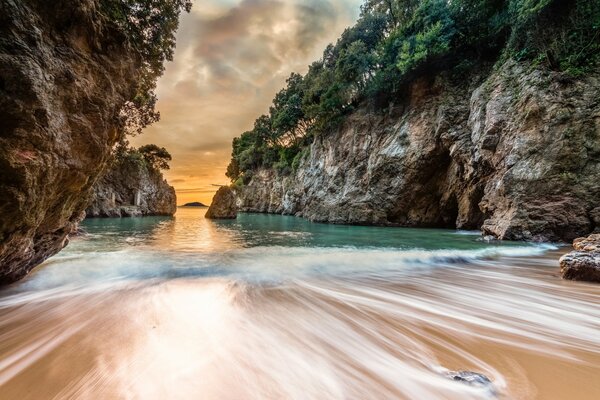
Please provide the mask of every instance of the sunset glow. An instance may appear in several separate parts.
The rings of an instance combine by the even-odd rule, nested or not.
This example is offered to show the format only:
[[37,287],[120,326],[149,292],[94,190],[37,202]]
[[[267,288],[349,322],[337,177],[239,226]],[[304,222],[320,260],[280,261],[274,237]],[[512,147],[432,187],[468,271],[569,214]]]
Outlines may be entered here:
[[177,192],[178,204],[195,201],[209,204],[218,185],[229,184],[225,171],[230,158],[232,138],[251,128],[255,118],[267,112],[274,94],[280,89],[291,72],[305,73],[309,63],[319,58],[327,44],[335,41],[342,31],[358,17],[360,0],[297,1],[293,0],[270,1],[266,0],[209,0],[194,7],[191,13],[182,15],[174,61],[166,65],[166,71],[158,83],[158,108],[161,114],[161,121],[146,129],[143,134],[132,139],[132,143],[137,146],[147,143],[154,143],[166,147],[173,156],[171,167],[164,175]]

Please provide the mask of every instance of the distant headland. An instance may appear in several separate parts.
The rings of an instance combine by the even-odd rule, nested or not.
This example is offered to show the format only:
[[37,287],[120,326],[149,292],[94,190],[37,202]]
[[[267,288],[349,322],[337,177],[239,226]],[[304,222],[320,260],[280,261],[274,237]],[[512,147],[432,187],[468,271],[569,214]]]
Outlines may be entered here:
[[208,207],[208,206],[200,202],[188,202],[190,203],[185,203],[184,205],[178,206],[181,207]]

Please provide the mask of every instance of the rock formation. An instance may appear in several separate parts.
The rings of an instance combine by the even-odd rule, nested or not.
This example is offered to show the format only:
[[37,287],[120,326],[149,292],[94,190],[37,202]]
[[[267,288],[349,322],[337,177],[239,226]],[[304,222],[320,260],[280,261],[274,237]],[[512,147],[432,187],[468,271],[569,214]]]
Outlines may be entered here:
[[318,135],[295,171],[286,175],[267,168],[254,171],[251,181],[238,190],[237,200],[240,211],[291,214],[317,221],[337,223],[448,227],[473,229],[480,227],[485,234],[504,239],[525,240],[568,240],[589,233],[600,226],[600,77],[600,70],[577,80],[564,74],[536,68],[530,64],[509,61],[495,68],[483,65],[473,73],[457,77],[447,73],[416,79],[410,87],[406,98],[384,112],[375,112],[365,106],[350,115],[339,129]]
[[82,218],[89,192],[107,160],[118,137],[118,115],[125,101],[133,98],[140,61],[132,51],[123,35],[99,13],[97,0],[68,1],[24,0],[0,0],[0,220],[0,282],[5,283],[19,279],[35,266],[64,247],[68,235]]
[[204,204],[200,202],[190,202],[180,206],[183,207],[209,207]]
[[237,215],[236,199],[234,191],[229,186],[222,186],[216,193],[209,208],[204,217],[211,219],[235,219]]
[[153,215],[173,215],[176,210],[176,197],[174,188],[168,184],[159,171],[149,166],[140,159],[130,157],[117,161],[113,165],[94,186],[90,204],[86,210],[86,217],[123,217]]
[[560,262],[560,268],[561,274],[564,279],[587,281],[600,283],[600,234],[593,234],[586,237],[575,239],[573,243],[574,250],[561,257]]

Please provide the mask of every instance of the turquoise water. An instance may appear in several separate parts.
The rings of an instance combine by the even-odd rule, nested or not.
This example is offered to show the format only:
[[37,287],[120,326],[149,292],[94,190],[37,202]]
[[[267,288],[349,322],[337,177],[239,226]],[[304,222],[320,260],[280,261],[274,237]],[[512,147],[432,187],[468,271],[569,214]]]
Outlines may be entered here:
[[[87,234],[73,238],[67,247],[38,268],[24,280],[0,291],[0,398],[17,399],[170,399],[245,400],[488,399],[498,392],[503,399],[600,399],[600,306],[600,292],[597,286],[562,281],[557,277],[559,252],[554,245],[484,241],[477,232],[425,229],[326,225],[286,216],[241,214],[237,220],[215,221],[204,219],[204,210],[180,208],[174,218],[90,219],[81,224]],[[446,378],[447,371],[468,369],[487,375],[495,388],[473,387]]]
[[314,223],[298,217],[263,214],[242,214],[235,220],[208,220],[204,218],[205,210],[179,208],[176,217],[119,218],[86,220],[80,225],[87,234],[74,238],[69,246],[39,269],[20,287],[25,289],[82,284],[98,284],[110,280],[170,279],[180,277],[228,276],[247,281],[278,281],[305,276],[399,275],[432,266],[509,255],[539,255],[553,246],[502,241],[485,242],[478,232],[431,229],[355,226]]

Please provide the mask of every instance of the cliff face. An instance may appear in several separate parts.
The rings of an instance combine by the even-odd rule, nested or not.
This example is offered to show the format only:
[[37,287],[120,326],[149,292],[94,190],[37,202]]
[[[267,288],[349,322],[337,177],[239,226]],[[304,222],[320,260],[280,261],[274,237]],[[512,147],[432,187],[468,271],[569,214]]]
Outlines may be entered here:
[[0,282],[10,282],[18,279],[46,258],[56,253],[66,244],[67,236],[82,217],[90,189],[109,157],[111,149],[118,137],[118,114],[123,102],[133,96],[138,62],[116,29],[106,22],[98,12],[98,1],[0,0],[0,220]]
[[210,206],[205,215],[206,218],[211,219],[234,219],[237,217],[236,200],[235,192],[229,186],[221,186],[214,196]]
[[414,81],[405,100],[393,107],[384,115],[360,110],[349,117],[340,129],[317,137],[295,172],[285,176],[266,169],[256,171],[249,184],[238,190],[237,203],[241,211],[293,214],[317,221],[339,223],[478,228],[499,238],[523,240],[571,240],[600,227],[600,72],[575,80],[558,73],[537,70],[531,66],[510,61],[496,69],[484,68],[458,79],[444,75]]
[[159,171],[148,167],[142,162],[134,160],[124,160],[113,165],[94,186],[90,203],[86,211],[86,217],[123,217],[153,215],[173,215],[176,210],[176,197],[174,188],[168,184]]

